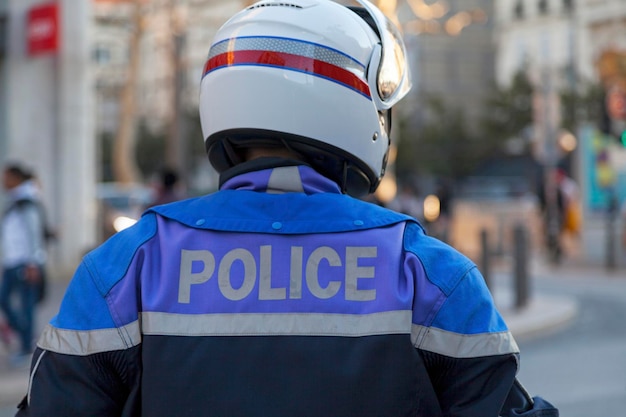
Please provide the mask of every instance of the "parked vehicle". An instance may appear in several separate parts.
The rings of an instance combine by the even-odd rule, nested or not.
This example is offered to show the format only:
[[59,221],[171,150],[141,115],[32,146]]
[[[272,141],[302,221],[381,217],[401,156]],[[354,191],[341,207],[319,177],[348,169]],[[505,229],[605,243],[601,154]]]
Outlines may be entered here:
[[104,241],[116,233],[126,228],[132,226],[139,218],[147,206],[149,206],[153,199],[153,194],[151,188],[142,184],[123,184],[115,182],[98,183],[96,191],[100,224],[100,240]]

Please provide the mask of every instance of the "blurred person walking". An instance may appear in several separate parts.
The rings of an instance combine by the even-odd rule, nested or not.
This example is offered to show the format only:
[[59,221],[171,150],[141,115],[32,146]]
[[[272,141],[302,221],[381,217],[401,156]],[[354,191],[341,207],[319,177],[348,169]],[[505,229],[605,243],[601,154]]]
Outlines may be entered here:
[[20,343],[19,351],[11,357],[11,364],[17,366],[27,364],[33,348],[34,314],[37,302],[41,299],[44,280],[44,267],[46,259],[45,238],[45,222],[42,213],[38,190],[31,173],[19,164],[11,162],[3,170],[3,185],[8,197],[7,206],[4,211],[0,228],[2,249],[2,281],[0,285],[0,306],[10,327],[18,334]]
[[557,169],[555,174],[558,192],[560,214],[562,219],[561,223],[563,232],[570,233],[576,235],[580,234],[581,220],[581,203],[580,188],[574,179],[569,176],[565,170],[561,169]]
[[32,362],[28,392],[17,416],[104,416],[441,417],[513,416],[555,416],[555,409],[538,398],[533,403],[516,384],[519,350],[475,265],[457,250],[425,234],[417,219],[355,198],[376,191],[385,172],[390,143],[391,109],[411,88],[405,48],[399,31],[375,6],[364,0],[352,9],[328,0],[264,0],[239,12],[219,30],[209,52],[200,87],[200,119],[209,160],[220,175],[220,188],[216,193],[151,208],[137,222],[85,256],[74,275],[57,315],[44,329]]
[[561,227],[561,232],[559,238],[561,242],[560,245],[562,249],[562,256],[570,256],[577,252],[577,247],[582,225],[582,205],[580,192],[580,188],[576,181],[571,177],[567,173],[564,169],[558,168],[555,173],[558,190],[558,206],[560,211],[559,215],[561,219],[560,223]]
[[579,186],[574,179],[569,176],[565,170],[559,167],[552,172],[551,184],[546,184],[542,190],[541,203],[544,212],[546,235],[546,241],[550,260],[557,265],[562,262],[564,258],[574,253],[582,224],[582,211]]
[[424,202],[423,200],[411,185],[404,184],[400,187],[400,191],[396,196],[388,205],[387,208],[410,216],[421,222],[424,220]]
[[159,175],[159,181],[156,186],[155,197],[149,206],[157,206],[184,199],[186,196],[181,188],[180,177],[176,170],[169,168],[164,168]]
[[429,229],[432,234],[439,239],[447,243],[450,243],[450,239],[452,219],[452,210],[453,206],[452,197],[452,186],[449,179],[443,179],[438,183],[435,194],[439,201],[439,214]]

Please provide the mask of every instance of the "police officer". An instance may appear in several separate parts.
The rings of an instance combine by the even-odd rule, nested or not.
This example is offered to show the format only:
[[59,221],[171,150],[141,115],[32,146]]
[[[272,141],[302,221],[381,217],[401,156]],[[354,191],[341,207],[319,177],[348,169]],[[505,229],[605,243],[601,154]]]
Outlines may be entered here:
[[452,248],[426,235],[415,219],[354,198],[374,191],[384,174],[390,142],[391,108],[411,89],[405,49],[397,29],[370,3],[363,0],[352,9],[328,0],[263,0],[236,14],[218,31],[202,74],[199,111],[209,161],[221,175],[219,192],[149,209],[137,224],[116,235],[85,257],[68,288],[59,313],[44,330],[35,352],[29,394],[20,406],[24,416],[345,416],[497,416],[514,381],[518,364],[518,347],[497,310],[476,265]]

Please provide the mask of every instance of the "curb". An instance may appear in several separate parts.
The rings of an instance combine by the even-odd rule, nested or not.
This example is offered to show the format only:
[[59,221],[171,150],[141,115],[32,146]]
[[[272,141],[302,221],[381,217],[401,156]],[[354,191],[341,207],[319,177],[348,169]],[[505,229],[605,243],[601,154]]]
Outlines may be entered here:
[[494,293],[494,298],[501,313],[511,332],[517,341],[525,341],[534,338],[547,335],[563,328],[570,324],[577,315],[579,310],[578,303],[572,298],[563,296],[541,295],[537,295],[533,296],[527,305],[519,309],[514,308],[512,302],[513,294],[510,292],[501,292]]

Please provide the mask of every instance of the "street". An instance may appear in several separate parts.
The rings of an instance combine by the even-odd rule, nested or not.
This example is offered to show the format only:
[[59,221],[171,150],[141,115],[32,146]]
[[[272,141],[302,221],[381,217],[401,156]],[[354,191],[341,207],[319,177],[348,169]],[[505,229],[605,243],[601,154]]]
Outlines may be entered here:
[[579,305],[579,314],[567,327],[551,335],[519,343],[522,354],[519,378],[531,394],[542,396],[559,408],[561,417],[623,416],[626,409],[626,271],[615,272],[610,276],[594,276],[593,269],[586,273],[583,269],[574,275],[555,278],[537,278],[536,288],[544,293],[565,294],[577,298]]

